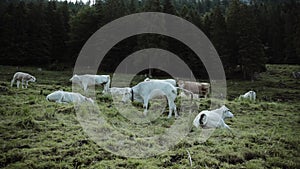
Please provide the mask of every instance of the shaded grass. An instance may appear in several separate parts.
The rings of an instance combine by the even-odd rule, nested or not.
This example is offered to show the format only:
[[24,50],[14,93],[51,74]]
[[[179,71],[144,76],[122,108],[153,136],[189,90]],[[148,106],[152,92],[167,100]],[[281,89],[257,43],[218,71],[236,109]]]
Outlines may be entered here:
[[[12,75],[16,71],[15,67],[0,66],[1,77],[0,82],[0,109],[0,168],[7,168],[142,168],[190,168],[186,150],[190,151],[193,162],[193,168],[300,168],[300,146],[299,87],[299,81],[290,77],[290,71],[300,70],[299,66],[279,65],[268,65],[268,71],[261,74],[259,80],[252,82],[232,80],[228,81],[228,100],[226,104],[236,116],[225,121],[234,130],[235,137],[231,136],[226,130],[219,129],[215,130],[209,139],[204,142],[197,140],[199,130],[192,128],[190,134],[184,139],[164,153],[145,159],[136,159],[117,156],[106,151],[90,139],[81,126],[77,118],[73,104],[57,104],[45,101],[45,96],[51,92],[58,89],[71,90],[71,85],[68,81],[72,73],[68,71],[61,72],[47,71],[38,72],[35,68],[27,68],[21,69],[36,75],[38,82],[30,84],[28,89],[19,89],[9,87]],[[110,124],[114,125],[119,131],[137,138],[159,134],[174,124],[174,116],[170,119],[166,118],[168,109],[166,108],[164,113],[159,115],[157,119],[151,121],[151,125],[145,124],[131,124],[129,120],[120,115],[114,107],[110,96],[101,95],[99,89],[96,100],[99,107],[103,112]],[[258,102],[251,102],[234,100],[241,94],[251,89],[257,91]],[[210,100],[201,100],[197,102],[199,111],[209,108]],[[141,105],[136,105],[137,110],[142,110]],[[152,103],[153,107],[158,106]]]

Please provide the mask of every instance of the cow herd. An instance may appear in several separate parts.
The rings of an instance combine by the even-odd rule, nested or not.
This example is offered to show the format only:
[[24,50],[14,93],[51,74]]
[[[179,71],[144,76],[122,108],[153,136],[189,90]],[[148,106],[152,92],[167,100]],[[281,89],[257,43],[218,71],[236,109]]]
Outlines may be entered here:
[[[70,81],[74,84],[78,85],[86,92],[90,86],[103,85],[103,94],[118,95],[122,95],[122,102],[142,102],[144,110],[144,115],[147,116],[148,106],[150,100],[157,97],[164,97],[167,99],[169,110],[168,118],[171,118],[173,111],[176,119],[178,116],[175,100],[178,95],[178,90],[180,90],[182,96],[191,97],[190,99],[202,97],[207,98],[210,92],[210,84],[206,83],[187,81],[171,79],[151,79],[147,78],[143,81],[132,87],[110,87],[110,75],[90,75],[92,74],[78,75],[74,74]],[[224,119],[233,117],[233,115],[225,105],[217,109],[211,111],[205,110],[201,111],[194,119],[193,124],[195,127],[210,128],[225,128],[231,131],[229,126],[225,124]],[[94,100],[75,92],[69,92],[58,90],[60,91],[55,91],[46,96],[46,100],[61,103],[88,102],[94,104]],[[16,80],[18,89],[21,81],[22,83],[22,89],[25,82],[25,88],[27,88],[29,82],[35,82],[36,78],[28,73],[16,72],[11,81],[11,87]],[[254,91],[250,91],[240,96],[239,99],[248,99],[255,102],[256,94]]]

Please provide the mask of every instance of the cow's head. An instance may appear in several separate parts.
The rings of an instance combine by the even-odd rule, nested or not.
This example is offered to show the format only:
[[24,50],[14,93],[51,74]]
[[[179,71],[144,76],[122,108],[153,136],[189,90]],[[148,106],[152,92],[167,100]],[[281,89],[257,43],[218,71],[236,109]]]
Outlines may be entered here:
[[126,90],[123,95],[122,100],[123,103],[125,103],[129,101],[130,99],[131,101],[133,96],[132,95],[132,89],[129,90]]
[[226,118],[231,118],[235,116],[230,112],[230,111],[224,104],[221,108],[223,112],[223,117]]
[[177,84],[179,87],[183,87],[184,85],[184,81],[183,80],[179,80],[178,79]]
[[76,83],[79,79],[78,75],[77,74],[73,75],[72,79],[71,77],[69,81],[74,82],[72,83]]
[[36,81],[36,78],[34,76],[30,76],[29,80],[27,81],[34,82]]

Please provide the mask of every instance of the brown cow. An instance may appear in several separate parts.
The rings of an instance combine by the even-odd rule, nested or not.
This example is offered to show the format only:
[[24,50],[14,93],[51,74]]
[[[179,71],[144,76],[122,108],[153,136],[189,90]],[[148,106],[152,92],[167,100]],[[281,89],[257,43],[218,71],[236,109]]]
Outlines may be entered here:
[[197,97],[202,96],[206,99],[210,91],[209,88],[210,90],[210,85],[209,83],[197,82],[187,81],[179,80],[178,82],[178,86],[184,89],[191,91],[193,93],[198,95],[199,96]]

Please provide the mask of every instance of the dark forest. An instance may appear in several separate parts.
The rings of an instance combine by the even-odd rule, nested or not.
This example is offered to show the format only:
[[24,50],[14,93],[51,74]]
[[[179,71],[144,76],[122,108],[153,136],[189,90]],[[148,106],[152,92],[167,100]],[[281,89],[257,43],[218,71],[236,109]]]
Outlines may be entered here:
[[[92,34],[107,23],[123,16],[139,12],[162,12],[172,14],[186,19],[201,29],[212,42],[219,54],[228,77],[235,77],[249,79],[253,78],[255,74],[264,71],[266,64],[300,64],[300,3],[296,0],[253,0],[249,1],[229,0],[130,0],[109,0],[84,3],[80,2],[74,3],[70,2],[38,0],[0,0],[0,64],[4,65],[45,67],[51,70],[63,70],[73,66],[83,45]],[[161,48],[175,53],[191,66],[194,73],[199,75],[206,74],[201,62],[189,48],[177,40],[160,35],[147,34],[128,38],[115,45],[105,57],[105,63],[113,63],[117,65],[102,64],[100,70],[106,72],[110,72],[127,56],[135,51],[147,48]]]

